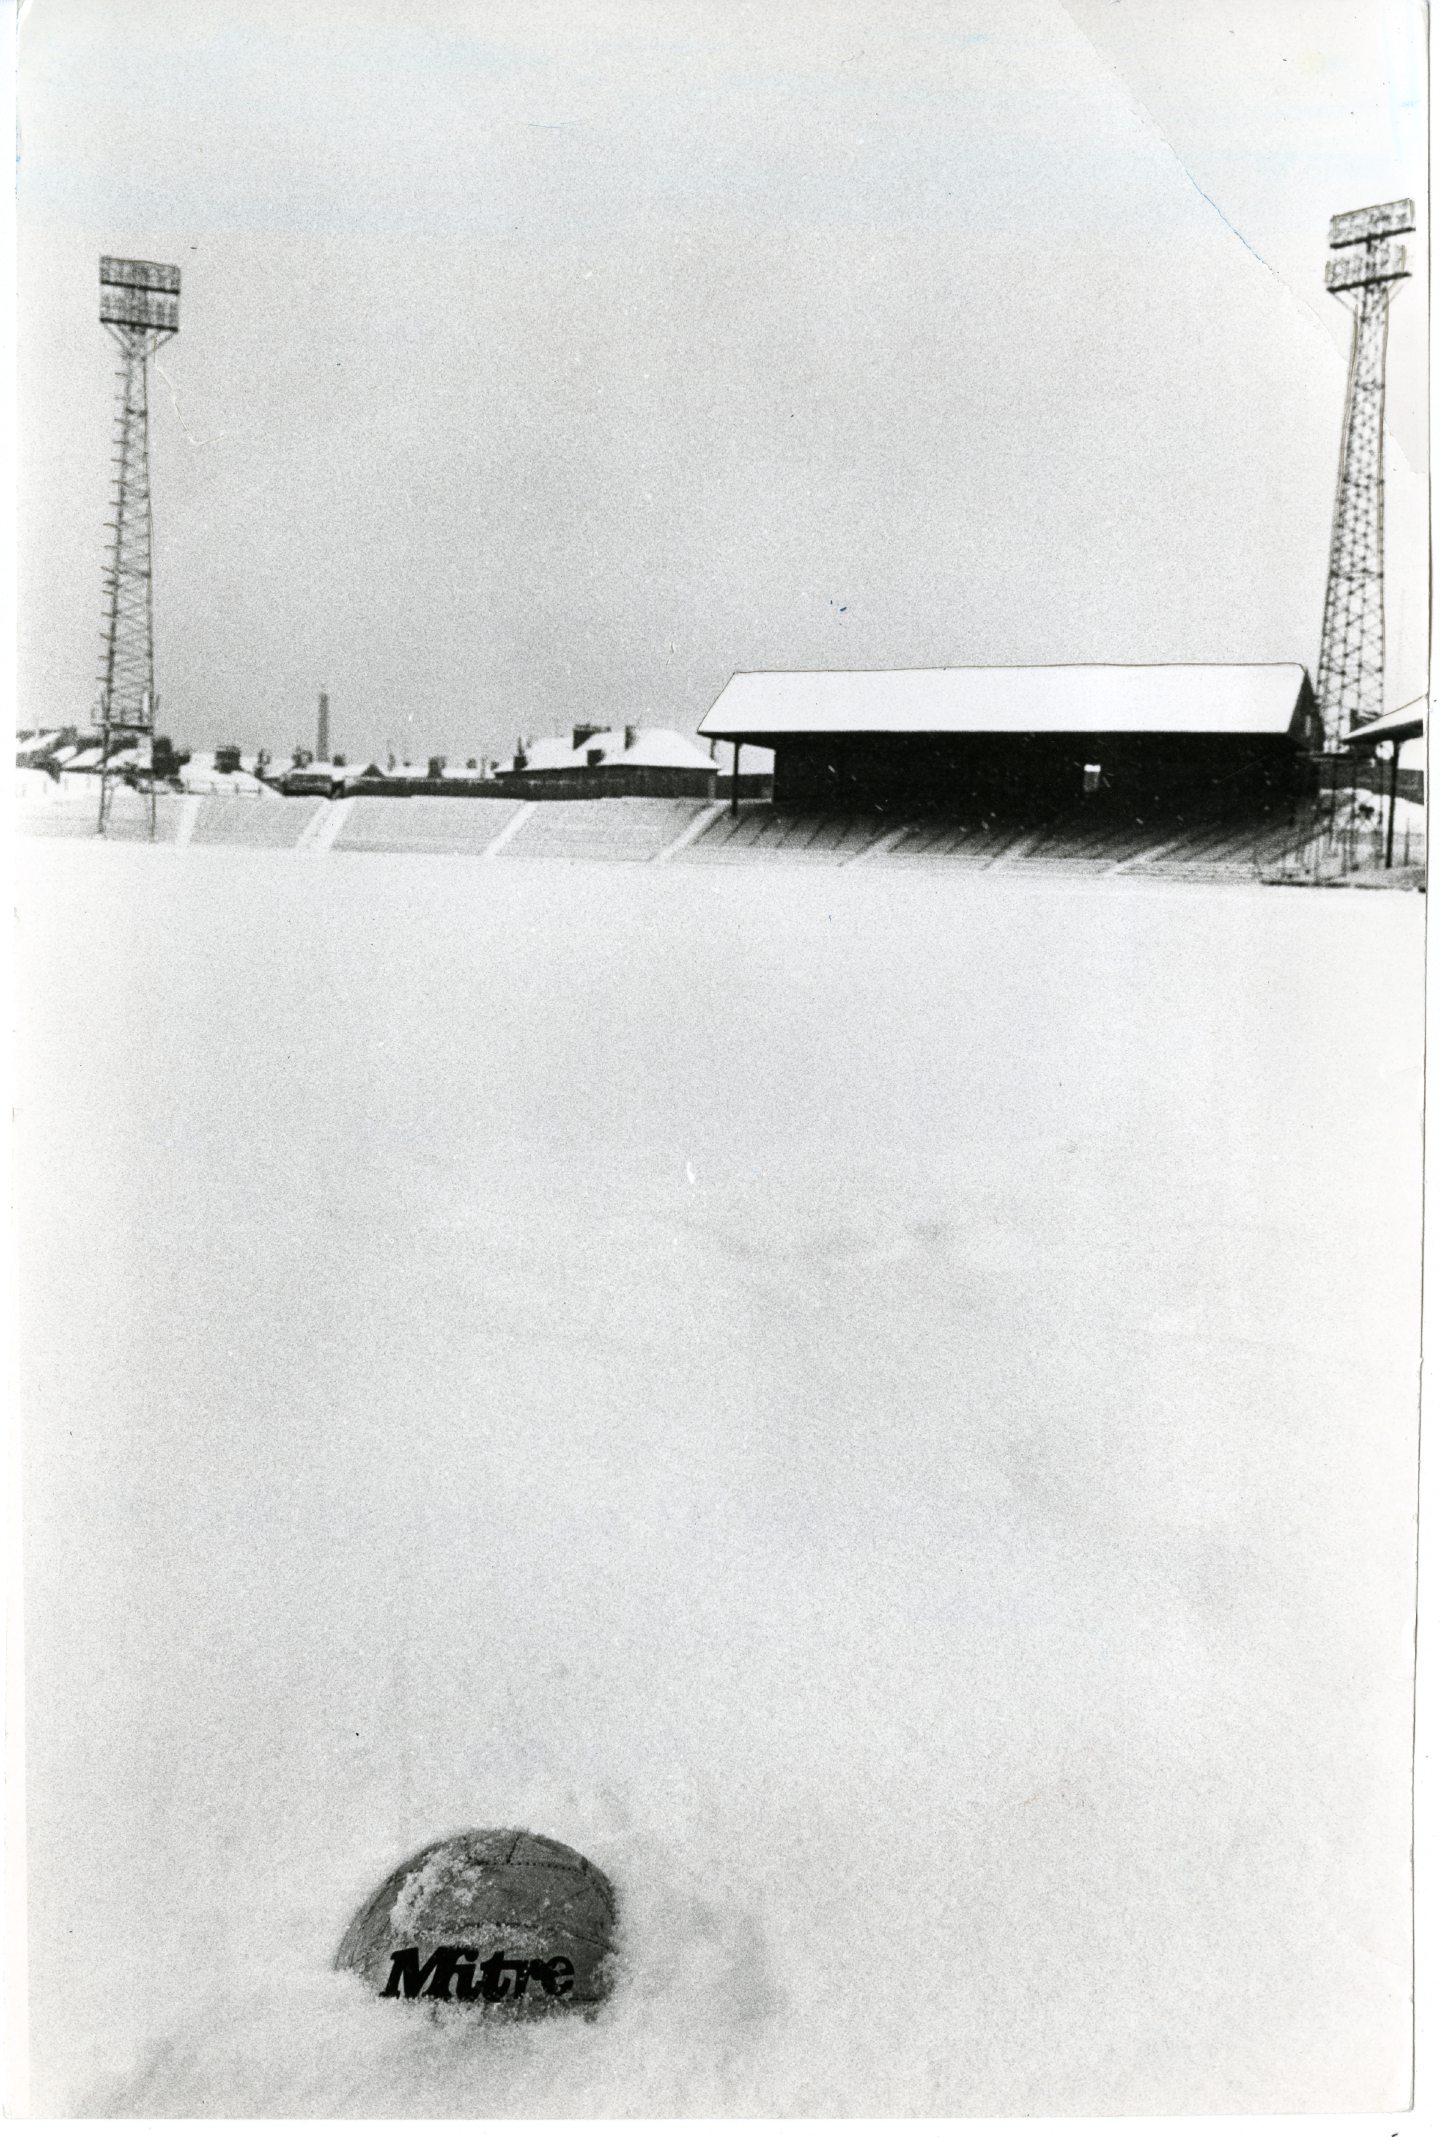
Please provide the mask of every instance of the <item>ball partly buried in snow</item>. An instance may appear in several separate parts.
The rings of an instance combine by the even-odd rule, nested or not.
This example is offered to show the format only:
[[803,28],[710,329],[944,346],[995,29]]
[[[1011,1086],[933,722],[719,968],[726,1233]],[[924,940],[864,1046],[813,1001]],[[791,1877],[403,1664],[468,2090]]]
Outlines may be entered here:
[[463,2004],[521,2017],[598,2004],[608,1991],[607,1961],[613,1949],[614,1895],[607,1878],[581,1854],[555,1841],[515,1829],[471,1831],[433,1844],[397,1868],[356,1914],[338,1950],[335,1966],[358,1973],[385,1999]]

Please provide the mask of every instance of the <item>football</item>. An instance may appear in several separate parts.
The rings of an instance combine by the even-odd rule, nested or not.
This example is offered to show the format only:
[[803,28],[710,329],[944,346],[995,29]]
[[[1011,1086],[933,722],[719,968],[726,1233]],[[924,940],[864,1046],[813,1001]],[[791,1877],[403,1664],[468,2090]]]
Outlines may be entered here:
[[559,1842],[517,1829],[482,1829],[433,1843],[395,1870],[357,1912],[336,1954],[336,1968],[358,1973],[382,1999],[470,2004],[478,2011],[530,2017],[572,2007],[594,2009],[609,1991],[608,1962],[614,1950],[615,1899],[611,1884],[587,1858]]

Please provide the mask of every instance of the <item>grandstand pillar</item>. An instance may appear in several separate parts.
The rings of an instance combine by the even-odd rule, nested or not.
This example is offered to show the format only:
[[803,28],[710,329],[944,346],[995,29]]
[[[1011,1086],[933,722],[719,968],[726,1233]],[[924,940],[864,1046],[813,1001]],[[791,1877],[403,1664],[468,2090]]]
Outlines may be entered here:
[[1385,866],[1388,871],[1392,866],[1397,800],[1399,763],[1401,744],[1397,736],[1390,744],[1390,773],[1388,803],[1388,816],[1385,855]]

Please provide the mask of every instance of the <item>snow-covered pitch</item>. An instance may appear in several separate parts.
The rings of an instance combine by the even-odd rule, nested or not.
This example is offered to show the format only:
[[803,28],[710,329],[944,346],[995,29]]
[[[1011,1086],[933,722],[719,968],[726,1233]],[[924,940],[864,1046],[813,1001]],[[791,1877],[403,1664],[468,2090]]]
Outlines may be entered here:
[[[1378,2109],[1404,2100],[1408,2041],[1408,1752],[1423,900],[1395,895],[851,871],[644,869],[115,845],[37,842],[22,857],[21,1213],[25,1234],[33,2100],[45,2112],[494,2115]],[[346,1920],[395,1863],[448,1831],[513,1823],[578,1847],[616,1882],[623,1945],[617,1991],[596,2020],[504,2029],[380,2001],[330,1964]]]

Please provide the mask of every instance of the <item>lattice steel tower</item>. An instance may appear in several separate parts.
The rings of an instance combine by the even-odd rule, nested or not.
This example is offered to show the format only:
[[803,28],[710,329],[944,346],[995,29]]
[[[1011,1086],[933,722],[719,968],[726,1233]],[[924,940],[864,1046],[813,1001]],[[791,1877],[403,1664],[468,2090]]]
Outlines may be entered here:
[[1326,286],[1353,314],[1353,332],[1318,676],[1318,699],[1330,748],[1351,728],[1380,716],[1384,709],[1385,651],[1384,610],[1384,388],[1389,305],[1399,282],[1408,275],[1405,247],[1392,239],[1415,228],[1413,202],[1405,199],[1333,217],[1329,242],[1335,256],[1326,263]]
[[[152,526],[149,460],[148,383],[149,359],[159,346],[178,332],[179,269],[153,262],[102,257],[100,263],[100,320],[119,349],[111,502],[110,543],[104,578],[105,617],[100,689],[103,752],[98,830],[105,832],[118,773],[111,769],[112,751],[133,740],[148,751],[153,745],[156,702],[154,682]],[[148,764],[144,769],[151,837],[155,827],[155,789]]]

